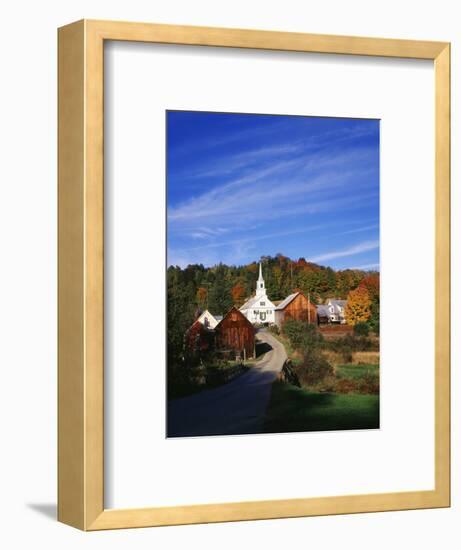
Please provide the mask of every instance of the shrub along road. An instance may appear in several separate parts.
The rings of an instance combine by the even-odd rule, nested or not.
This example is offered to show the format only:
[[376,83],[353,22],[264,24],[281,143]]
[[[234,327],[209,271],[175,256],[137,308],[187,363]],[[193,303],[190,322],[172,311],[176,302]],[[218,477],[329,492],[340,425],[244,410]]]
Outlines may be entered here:
[[176,437],[262,433],[266,410],[271,396],[272,384],[281,370],[287,357],[284,346],[271,334],[265,331],[260,331],[257,335],[258,340],[269,345],[272,349],[264,355],[263,359],[247,372],[234,380],[218,388],[201,392],[190,396],[169,401],[167,419],[168,437]]

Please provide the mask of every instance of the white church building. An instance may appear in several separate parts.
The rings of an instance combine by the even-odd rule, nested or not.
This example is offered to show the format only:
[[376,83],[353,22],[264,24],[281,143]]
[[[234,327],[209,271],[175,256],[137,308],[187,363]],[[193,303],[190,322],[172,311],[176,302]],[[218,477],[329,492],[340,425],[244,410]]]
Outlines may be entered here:
[[241,306],[240,310],[250,322],[254,324],[259,323],[268,323],[270,324],[275,322],[275,306],[269,299],[266,293],[265,284],[262,274],[262,267],[260,262],[259,267],[259,277],[256,284],[256,294]]

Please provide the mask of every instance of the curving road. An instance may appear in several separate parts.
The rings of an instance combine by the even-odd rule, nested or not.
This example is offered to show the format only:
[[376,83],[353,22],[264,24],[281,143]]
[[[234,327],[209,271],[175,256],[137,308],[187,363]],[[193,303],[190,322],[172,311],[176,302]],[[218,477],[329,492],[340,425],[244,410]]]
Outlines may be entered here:
[[284,346],[273,336],[269,332],[261,331],[256,336],[257,340],[269,344],[271,348],[258,363],[247,372],[228,383],[215,389],[209,390],[183,398],[173,400],[168,403],[168,437],[177,437],[260,433],[263,427],[265,411],[268,405],[271,393],[271,386],[277,375],[281,370],[287,357]]

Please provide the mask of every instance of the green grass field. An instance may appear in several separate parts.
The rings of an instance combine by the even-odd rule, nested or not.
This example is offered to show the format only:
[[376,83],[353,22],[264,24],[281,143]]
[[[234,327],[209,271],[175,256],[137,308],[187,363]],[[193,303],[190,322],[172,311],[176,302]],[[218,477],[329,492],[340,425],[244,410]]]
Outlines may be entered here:
[[360,429],[374,429],[379,428],[379,395],[373,395],[319,393],[313,392],[293,386],[279,381],[273,383],[270,403],[266,415],[264,431],[268,433],[318,431]]
[[362,378],[367,375],[372,375],[379,376],[379,365],[367,365],[348,364],[344,365],[337,365],[335,368],[335,373],[338,378],[358,379]]

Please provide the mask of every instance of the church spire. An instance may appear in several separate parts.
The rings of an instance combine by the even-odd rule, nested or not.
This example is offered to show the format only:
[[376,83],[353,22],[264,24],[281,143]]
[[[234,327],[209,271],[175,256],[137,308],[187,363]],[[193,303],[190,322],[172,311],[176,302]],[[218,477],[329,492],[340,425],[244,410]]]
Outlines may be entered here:
[[262,264],[260,261],[259,268],[259,276],[256,285],[256,296],[261,296],[266,294],[265,285],[265,283],[262,274]]

